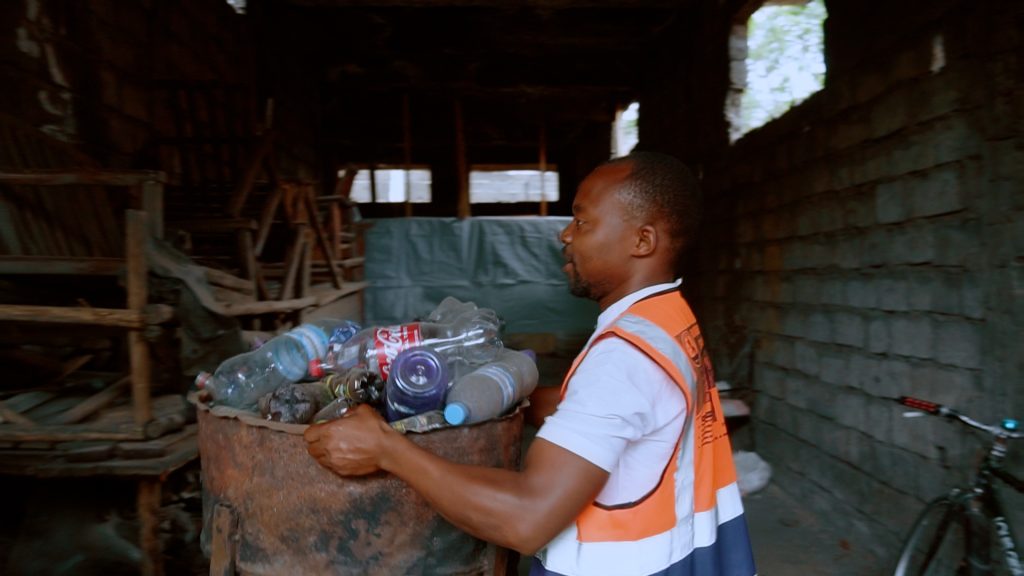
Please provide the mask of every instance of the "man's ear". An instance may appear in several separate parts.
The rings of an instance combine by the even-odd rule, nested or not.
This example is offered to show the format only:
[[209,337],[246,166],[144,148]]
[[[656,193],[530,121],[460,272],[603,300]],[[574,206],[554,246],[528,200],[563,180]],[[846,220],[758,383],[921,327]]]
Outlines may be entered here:
[[657,229],[652,224],[645,224],[637,228],[636,232],[634,245],[631,251],[631,255],[638,257],[647,257],[654,253],[657,247],[658,239]]

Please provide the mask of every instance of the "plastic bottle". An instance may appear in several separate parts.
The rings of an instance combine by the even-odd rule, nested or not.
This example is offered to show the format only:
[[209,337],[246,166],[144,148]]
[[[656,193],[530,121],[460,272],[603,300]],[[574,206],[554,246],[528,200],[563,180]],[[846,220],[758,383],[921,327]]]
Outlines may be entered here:
[[478,307],[472,302],[462,302],[453,297],[449,296],[440,302],[434,310],[424,318],[424,322],[437,323],[449,323],[461,315],[477,311]]
[[403,351],[396,355],[385,388],[385,417],[390,422],[434,410],[439,410],[443,405],[450,380],[447,362],[435,349],[423,346],[417,346]]
[[213,403],[244,409],[253,409],[261,397],[290,382],[296,382],[307,377],[311,361],[324,356],[332,340],[339,344],[357,332],[359,325],[347,320],[324,319],[304,324],[272,339],[256,350],[235,356],[224,361],[213,374],[202,372],[196,377],[196,386],[208,394]]
[[[393,326],[366,328],[341,345],[332,346],[320,368],[325,371],[342,373],[358,366],[364,366],[378,373],[384,381],[388,379],[391,365],[397,355],[404,350],[419,346],[428,346],[449,361],[460,361],[473,365],[483,364],[493,359],[502,346],[499,336],[499,322],[493,312],[478,309],[474,314],[461,314],[451,323],[413,323]],[[312,374],[318,373],[317,369],[310,369]]]
[[495,360],[459,378],[448,391],[445,410],[445,419],[452,425],[470,424],[495,418],[519,403],[535,389],[538,381],[538,370],[534,359],[528,353],[507,349],[503,349]]

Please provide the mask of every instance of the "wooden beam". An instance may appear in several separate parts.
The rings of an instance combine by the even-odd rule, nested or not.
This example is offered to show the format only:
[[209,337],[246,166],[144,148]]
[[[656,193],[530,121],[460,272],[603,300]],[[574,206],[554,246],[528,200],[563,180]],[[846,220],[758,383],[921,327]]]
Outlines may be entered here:
[[[127,266],[126,285],[128,308],[134,312],[141,314],[146,306],[148,298],[147,271],[145,248],[148,238],[148,225],[146,212],[126,209],[126,262]],[[128,334],[132,405],[135,426],[143,427],[152,417],[151,395],[151,360],[149,346],[141,330],[135,329]]]
[[47,275],[94,275],[103,276],[120,274],[124,269],[124,260],[120,258],[96,257],[85,258],[50,256],[0,255],[0,274],[11,275],[23,274],[30,275],[34,274]]
[[132,329],[143,329],[147,324],[145,315],[142,311],[119,309],[93,308],[80,308],[49,306],[15,305],[0,305],[0,320],[27,322],[61,323],[76,324],[90,324],[100,326],[108,326]]
[[53,424],[62,424],[62,425],[78,423],[114,401],[122,392],[127,386],[131,379],[127,376],[119,379],[104,389],[87,398],[79,404],[57,416]]
[[146,182],[155,182],[166,183],[166,176],[163,172],[155,171],[131,170],[96,170],[85,169],[72,172],[64,170],[37,170],[14,173],[8,173],[0,172],[0,184],[36,186],[85,185],[118,186],[130,187],[140,185]]
[[267,130],[262,135],[256,149],[253,154],[248,160],[243,178],[239,182],[232,195],[227,207],[227,214],[234,217],[239,216],[262,166],[265,157],[271,153],[275,134],[272,130]]

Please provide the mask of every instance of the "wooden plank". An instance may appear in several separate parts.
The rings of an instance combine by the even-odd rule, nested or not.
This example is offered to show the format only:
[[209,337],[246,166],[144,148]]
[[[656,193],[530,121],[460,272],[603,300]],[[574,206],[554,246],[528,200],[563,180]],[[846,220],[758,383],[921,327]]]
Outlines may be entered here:
[[4,402],[0,400],[0,423],[12,423],[27,426],[35,426],[36,424],[33,420],[6,406]]
[[253,294],[254,288],[251,281],[233,275],[226,272],[206,267],[201,267],[205,275],[208,282],[213,285],[220,286],[244,293]]
[[124,269],[124,262],[123,258],[98,257],[25,256],[21,255],[0,255],[0,274],[18,275],[22,274],[57,275],[93,275],[104,276],[120,274]]
[[[146,304],[148,298],[147,283],[147,269],[145,255],[145,245],[148,233],[147,218],[145,212],[126,210],[126,262],[127,266],[126,285],[128,308],[141,313]],[[149,346],[140,330],[134,330],[128,333],[131,391],[135,426],[143,427],[152,417],[150,397],[151,379],[150,353]]]
[[275,215],[284,194],[284,187],[281,185],[276,185],[262,208],[253,250],[255,255],[261,255],[267,239]]
[[26,455],[23,450],[19,451],[13,450],[0,451],[0,474],[37,477],[81,477],[112,476],[161,478],[194,460],[198,455],[197,440],[194,431],[190,436],[170,447],[166,455],[158,458],[138,459],[115,459],[93,462],[69,462],[59,459],[54,459],[52,452],[42,451],[33,455]]
[[314,200],[312,187],[305,192],[306,207],[309,212],[316,238],[323,252],[332,276],[333,283],[336,288],[342,287],[342,279],[335,263],[336,257],[334,250],[334,246],[331,246],[327,236],[320,221]]
[[227,214],[236,217],[240,215],[241,211],[247,200],[265,157],[271,154],[276,132],[267,129],[261,136],[258,144],[252,156],[248,159],[243,177],[238,183],[227,205]]
[[27,322],[86,324],[134,329],[143,329],[147,324],[145,315],[141,311],[131,310],[96,308],[79,308],[48,306],[14,305],[0,305],[0,320]]
[[291,299],[294,294],[295,283],[301,262],[301,258],[306,240],[306,223],[296,223],[294,234],[294,239],[286,261],[284,278],[279,296],[279,300],[286,300]]
[[194,234],[232,232],[238,230],[258,230],[258,225],[255,220],[248,218],[204,218],[190,220],[173,222],[169,226],[187,231]]
[[141,440],[145,439],[142,428],[129,424],[103,425],[38,425],[30,427],[11,424],[0,427],[0,441],[23,442],[54,442],[100,440]]
[[79,422],[106,406],[116,399],[127,386],[131,378],[126,376],[116,381],[104,389],[91,396],[76,406],[60,415],[54,420],[53,424],[74,424]]
[[55,396],[52,392],[35,389],[19,393],[3,401],[8,408],[17,412],[22,413],[28,412],[29,410],[46,402]]
[[[159,171],[137,170],[102,170],[83,169],[74,171],[60,170],[35,170],[20,172],[0,172],[0,184],[35,186],[93,185],[133,187],[148,182],[166,183],[167,179],[165,173]],[[37,192],[46,192],[48,188],[39,188]]]

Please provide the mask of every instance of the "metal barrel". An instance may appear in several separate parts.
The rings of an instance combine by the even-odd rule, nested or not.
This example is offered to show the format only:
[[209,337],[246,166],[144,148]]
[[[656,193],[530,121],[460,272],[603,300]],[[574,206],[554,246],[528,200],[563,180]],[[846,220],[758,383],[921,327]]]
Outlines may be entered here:
[[[211,559],[211,574],[293,575],[300,574],[377,575],[505,575],[508,552],[462,532],[440,517],[419,495],[399,479],[384,473],[355,478],[341,478],[319,465],[307,452],[302,433],[306,426],[267,422],[254,415],[226,408],[210,408],[197,401],[199,446],[203,483],[203,527],[201,541],[204,553]],[[511,415],[474,426],[452,428],[406,436],[418,445],[447,459],[466,464],[519,469],[523,420],[519,410]]]

